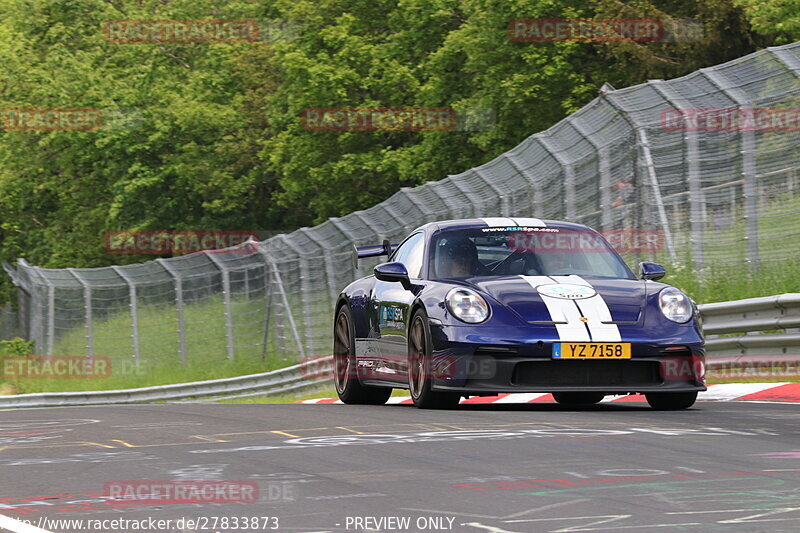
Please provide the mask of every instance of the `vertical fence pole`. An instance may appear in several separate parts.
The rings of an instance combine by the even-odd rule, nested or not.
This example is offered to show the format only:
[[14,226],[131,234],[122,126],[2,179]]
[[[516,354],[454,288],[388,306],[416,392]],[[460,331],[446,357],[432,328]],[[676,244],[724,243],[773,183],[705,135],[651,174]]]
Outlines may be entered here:
[[184,317],[183,306],[183,300],[182,279],[179,272],[170,265],[169,262],[163,259],[156,259],[155,261],[162,266],[167,273],[173,278],[175,293],[176,308],[178,323],[178,334],[180,361],[182,365],[186,365],[187,361]]
[[132,279],[120,268],[116,266],[110,267],[125,281],[128,286],[129,290],[130,309],[131,315],[133,352],[135,363],[138,367],[140,360],[139,329],[138,320],[138,306],[136,285]]
[[658,216],[664,233],[665,243],[667,247],[670,259],[673,263],[676,263],[676,255],[673,243],[672,236],[667,215],[665,209],[652,155],[650,149],[648,137],[644,128],[639,128],[639,138],[643,153],[644,161],[648,174],[654,197],[656,204]]
[[258,245],[258,250],[264,261],[263,265],[264,287],[265,292],[264,297],[265,310],[264,315],[264,323],[262,337],[262,343],[261,358],[263,362],[266,358],[267,345],[269,338],[269,329],[272,299],[271,276],[267,251],[263,245]]
[[47,314],[48,312],[47,341],[47,349],[46,353],[48,356],[53,355],[55,332],[55,287],[52,283],[48,281],[48,307]]
[[[296,253],[299,264],[299,270],[301,289],[301,297],[304,322],[304,330],[306,342],[305,348],[314,354],[313,330],[315,326],[315,322],[312,316],[311,299],[314,295],[310,285],[311,278],[311,274],[308,267],[308,263],[303,250],[284,235],[277,236],[290,248]],[[290,319],[294,333],[297,334],[292,315],[292,308],[287,304],[287,314]],[[286,298],[285,292],[281,289],[282,296]]]
[[601,223],[601,229],[611,229],[613,222],[611,208],[612,201],[611,180],[611,172],[609,150],[608,146],[601,146],[592,136],[587,128],[583,123],[581,118],[574,115],[572,125],[581,135],[595,149],[598,162],[599,181],[598,185],[600,196],[599,207]]
[[289,304],[283,285],[279,270],[275,262],[270,261],[271,266],[276,280],[276,287],[281,298],[284,309],[287,311],[287,316],[294,338],[297,347],[303,360],[305,357],[305,351],[297,330],[295,322],[291,313]]
[[93,317],[92,308],[92,293],[91,286],[79,274],[74,268],[67,268],[67,271],[80,283],[83,288],[84,294],[84,303],[86,323],[87,354],[90,360],[94,355]]
[[[745,229],[746,255],[746,261],[751,268],[757,269],[759,265],[759,241],[757,175],[757,170],[755,158],[756,148],[756,142],[755,133],[747,128],[741,128],[741,147]],[[726,96],[736,103],[741,112],[746,113],[753,102],[751,98],[740,88],[734,86],[719,72],[713,69],[700,69],[701,73]]]
[[225,264],[215,257],[214,252],[205,254],[217,267],[221,272],[223,284],[223,293],[225,309],[226,329],[226,338],[228,357],[229,360],[234,360],[235,356],[234,341],[234,332],[232,316],[230,273]]
[[513,155],[509,153],[504,155],[514,169],[528,181],[530,186],[530,203],[529,216],[538,217],[542,216],[541,211],[541,184],[539,179],[530,168],[525,168],[519,160]]
[[566,220],[571,221],[575,221],[577,217],[577,207],[575,183],[575,173],[573,164],[567,161],[559,151],[554,141],[547,135],[536,135],[541,144],[562,167],[564,178],[564,204]]

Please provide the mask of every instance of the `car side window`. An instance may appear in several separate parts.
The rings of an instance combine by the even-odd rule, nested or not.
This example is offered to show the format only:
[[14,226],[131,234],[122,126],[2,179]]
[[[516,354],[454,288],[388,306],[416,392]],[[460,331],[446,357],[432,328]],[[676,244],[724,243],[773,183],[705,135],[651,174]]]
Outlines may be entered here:
[[396,251],[393,257],[392,261],[402,263],[406,268],[410,278],[418,278],[422,268],[424,245],[424,233],[420,232],[409,237]]

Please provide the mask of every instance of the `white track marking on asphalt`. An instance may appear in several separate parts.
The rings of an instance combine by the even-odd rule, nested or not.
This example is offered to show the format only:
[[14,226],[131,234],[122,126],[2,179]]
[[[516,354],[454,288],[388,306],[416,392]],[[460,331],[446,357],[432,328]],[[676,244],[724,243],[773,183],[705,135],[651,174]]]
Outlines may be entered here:
[[[581,316],[578,309],[572,300],[568,300],[552,297],[539,293],[550,314],[552,321],[556,322],[555,326],[557,330],[560,340],[572,342],[591,341],[587,328],[580,320]],[[522,275],[521,277],[535,289],[537,286],[552,283],[551,278],[544,276],[528,276]]]
[[469,522],[461,525],[468,526],[489,531],[491,533],[521,533],[519,532],[511,531],[493,526],[486,525],[476,522]]
[[[606,303],[598,292],[596,295],[586,299],[575,300],[575,304],[579,307],[581,314],[588,319],[587,325],[589,329],[592,341],[601,342],[621,342],[621,337],[617,324],[603,324],[612,320],[610,311]],[[569,276],[550,276],[559,283],[581,285],[594,288],[589,282],[577,275]]]
[[787,384],[785,383],[735,383],[733,384],[721,384],[708,386],[708,391],[698,393],[700,399],[707,400],[715,400],[720,401],[731,400],[768,389]]
[[512,226],[516,225],[512,219],[508,218],[500,217],[494,218],[482,218],[480,219],[490,227]]
[[531,401],[546,395],[548,393],[512,393],[491,403],[507,404],[505,403],[527,403]]
[[514,222],[519,226],[534,227],[546,227],[546,224],[542,220],[535,218],[513,218]]
[[54,533],[25,523],[5,515],[0,515],[0,529],[6,530],[15,533]]

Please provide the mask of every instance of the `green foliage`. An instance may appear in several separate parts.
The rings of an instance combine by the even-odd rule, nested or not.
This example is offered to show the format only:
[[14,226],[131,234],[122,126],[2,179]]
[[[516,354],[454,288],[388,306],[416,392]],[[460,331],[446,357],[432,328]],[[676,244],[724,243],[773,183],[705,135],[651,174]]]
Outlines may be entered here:
[[[767,11],[746,0],[711,0],[699,3],[658,0],[592,0],[578,4],[564,0],[273,0],[238,0],[222,3],[212,0],[0,0],[0,107],[100,108],[104,114],[104,126],[98,131],[0,132],[0,261],[22,257],[43,267],[83,267],[142,261],[151,257],[107,254],[103,249],[103,234],[109,230],[186,229],[289,230],[373,205],[404,186],[413,186],[481,164],[588,103],[606,81],[617,87],[683,74],[745,54],[774,41],[749,31],[748,24],[762,32]],[[640,43],[512,42],[506,33],[510,19],[600,17],[695,19],[707,30],[693,42]],[[302,129],[299,116],[304,107],[451,107],[462,113],[490,111],[496,120],[475,131],[415,132],[321,132]],[[106,41],[102,29],[106,20],[254,19],[273,29],[261,42],[124,44]],[[4,275],[0,281],[0,301],[12,301],[15,290]]]
[[17,337],[10,340],[0,340],[0,356],[26,356],[32,354],[34,342],[32,341],[26,341],[21,338]]
[[774,37],[776,44],[785,44],[800,39],[800,3],[796,0],[734,0],[735,4],[743,9],[746,14],[752,28],[760,34]]

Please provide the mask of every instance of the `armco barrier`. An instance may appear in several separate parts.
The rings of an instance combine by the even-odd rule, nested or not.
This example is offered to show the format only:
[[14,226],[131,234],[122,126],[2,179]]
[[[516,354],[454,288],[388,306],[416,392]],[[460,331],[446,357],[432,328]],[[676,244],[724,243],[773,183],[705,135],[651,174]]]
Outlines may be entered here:
[[[769,331],[800,327],[800,292],[781,295],[699,305],[704,331],[708,337],[706,341],[708,366],[712,371],[717,364],[780,361],[800,359],[800,332],[764,333]],[[327,356],[271,372],[214,380],[122,390],[26,394],[0,396],[0,408],[139,403],[143,402],[188,401],[194,398],[217,399],[258,394],[264,395],[309,392],[317,388],[331,388],[332,356]],[[743,333],[736,336],[718,337],[730,333]]]
[[257,394],[264,395],[311,392],[315,389],[332,387],[332,383],[329,374],[332,357],[328,356],[323,358],[317,359],[270,372],[213,380],[130,389],[98,391],[63,392],[53,393],[38,393],[0,396],[0,408],[29,407],[43,407],[160,402],[212,397],[219,399]]
[[[700,312],[703,319],[703,329],[707,336],[706,346],[712,369],[714,363],[733,358],[743,362],[748,358],[757,357],[761,362],[767,356],[776,360],[786,360],[790,358],[800,358],[800,331],[789,331],[800,326],[800,293],[789,293],[780,295],[706,304],[699,306]],[[778,333],[767,333],[776,330],[786,330]],[[719,336],[737,334],[733,336]]]

